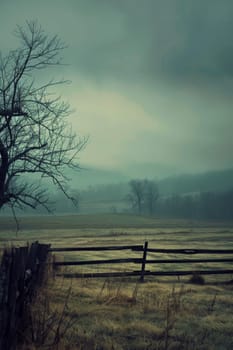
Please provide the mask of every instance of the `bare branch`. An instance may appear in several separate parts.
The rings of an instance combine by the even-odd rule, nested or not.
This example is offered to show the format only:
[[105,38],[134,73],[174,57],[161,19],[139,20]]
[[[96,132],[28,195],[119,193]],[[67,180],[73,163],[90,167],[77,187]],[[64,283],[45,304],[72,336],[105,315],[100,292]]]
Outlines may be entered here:
[[[77,156],[87,143],[87,138],[79,138],[67,124],[67,118],[71,112],[70,106],[59,97],[54,95],[54,88],[59,85],[69,83],[65,80],[49,79],[37,85],[34,71],[46,69],[52,66],[61,64],[61,51],[66,47],[57,36],[49,37],[36,22],[27,22],[24,27],[18,26],[16,32],[21,45],[18,49],[10,51],[6,56],[0,55],[0,208],[5,205],[10,205],[14,216],[14,208],[23,208],[27,206],[35,208],[39,205],[49,210],[49,201],[47,193],[41,186],[48,179],[72,201],[72,196],[68,195],[66,185],[68,180],[64,174],[64,167],[79,169]],[[35,182],[40,181],[40,186],[33,184],[33,177]],[[30,183],[28,175],[30,175]]]

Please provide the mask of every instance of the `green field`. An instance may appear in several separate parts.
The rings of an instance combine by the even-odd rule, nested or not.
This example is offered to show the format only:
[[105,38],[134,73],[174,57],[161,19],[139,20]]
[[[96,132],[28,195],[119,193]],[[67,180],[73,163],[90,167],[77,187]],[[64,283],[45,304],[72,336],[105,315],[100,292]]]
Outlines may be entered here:
[[[61,334],[64,329],[58,346],[53,349],[121,350],[146,350],[163,349],[206,350],[233,349],[232,331],[233,317],[232,313],[233,297],[232,276],[206,276],[204,285],[189,284],[189,277],[176,278],[172,277],[147,277],[144,284],[139,283],[137,278],[95,279],[66,279],[59,277],[49,282],[48,287],[41,291],[40,296],[41,302],[33,306],[33,328],[38,327],[42,317],[46,325],[55,313],[61,317]],[[0,238],[1,246],[20,245],[28,241],[38,241],[49,243],[54,247],[125,245],[143,244],[147,240],[152,248],[210,248],[233,249],[233,226],[225,223],[190,222],[170,220],[166,221],[135,216],[115,214],[111,215],[49,216],[20,218],[20,231],[16,237],[14,222],[8,218],[0,218]],[[141,257],[141,252],[119,251],[103,252],[95,252],[57,253],[56,260],[84,260],[125,257]],[[130,271],[139,268],[133,264],[102,265],[61,269],[57,273],[70,272]],[[200,264],[147,266],[152,270],[219,268],[232,268],[232,264]],[[50,325],[51,331],[43,344],[31,345],[31,349],[43,349],[53,337],[53,329],[55,325]],[[162,255],[163,258],[170,258],[175,256]],[[151,253],[152,258],[159,256]]]

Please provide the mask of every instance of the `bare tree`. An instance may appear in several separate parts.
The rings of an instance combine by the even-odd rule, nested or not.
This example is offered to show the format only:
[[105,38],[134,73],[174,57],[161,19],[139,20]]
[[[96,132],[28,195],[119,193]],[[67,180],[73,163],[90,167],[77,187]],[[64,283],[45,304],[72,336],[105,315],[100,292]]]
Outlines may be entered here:
[[139,214],[145,213],[150,215],[154,215],[156,202],[159,196],[159,193],[157,185],[154,181],[145,179],[143,180],[131,180],[129,184],[130,188],[130,192],[128,195],[128,199],[130,202],[133,209]]
[[65,167],[78,168],[77,155],[85,145],[87,140],[76,135],[68,125],[67,118],[71,112],[68,104],[63,102],[60,98],[54,95],[53,88],[67,81],[61,80],[49,80],[41,82],[46,75],[40,73],[45,69],[61,64],[60,54],[64,46],[57,36],[49,37],[36,22],[27,22],[24,27],[17,26],[16,34],[20,42],[20,48],[10,51],[7,56],[0,55],[0,208],[6,205],[10,206],[13,211],[15,207],[23,208],[25,206],[35,208],[40,204],[48,209],[48,195],[46,189],[42,188],[43,183],[48,186],[48,179],[52,181],[55,185],[69,197],[66,188],[67,179],[64,173]]
[[144,180],[144,198],[145,208],[149,215],[152,216],[155,212],[156,203],[159,197],[159,193],[157,184],[154,181],[150,180]]
[[133,209],[136,210],[139,215],[142,213],[144,197],[144,184],[142,180],[138,180],[134,179],[136,180],[131,180],[129,183],[130,188],[130,192],[128,195],[128,199],[130,202]]

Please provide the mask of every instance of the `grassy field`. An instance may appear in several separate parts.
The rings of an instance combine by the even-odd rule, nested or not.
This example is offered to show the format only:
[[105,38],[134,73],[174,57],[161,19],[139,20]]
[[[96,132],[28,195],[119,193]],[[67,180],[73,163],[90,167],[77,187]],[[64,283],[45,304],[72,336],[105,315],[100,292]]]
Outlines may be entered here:
[[[176,278],[166,277],[147,277],[144,284],[139,283],[137,278],[95,279],[65,279],[61,276],[49,281],[48,287],[43,289],[39,295],[40,301],[33,306],[32,315],[32,327],[36,336],[33,341],[34,348],[62,349],[105,350],[152,350],[159,349],[216,350],[233,348],[232,328],[233,284],[223,282],[232,280],[232,276],[205,277],[205,285],[189,284],[189,277]],[[150,247],[159,248],[233,248],[233,226],[225,223],[203,223],[179,221],[166,221],[128,215],[113,215],[106,215],[50,217],[34,217],[20,218],[21,230],[16,237],[14,223],[8,218],[0,218],[0,246],[19,245],[28,241],[36,241],[50,243],[53,247],[119,245],[143,244],[146,239]],[[57,259],[74,260],[96,259],[126,257],[140,257],[141,253],[126,251],[120,252],[113,251],[107,252],[57,253]],[[137,269],[133,263],[125,265],[77,267],[69,268],[68,271],[80,272],[91,271],[129,271]],[[192,269],[209,268],[200,264],[191,264],[184,266],[180,264],[170,266],[166,265],[146,267],[152,270]],[[217,268],[231,268],[232,264],[223,264],[208,265]],[[54,334],[59,334],[59,345],[53,346]],[[49,329],[47,337],[42,337],[41,333],[44,328]],[[151,254],[151,258],[155,258],[159,255]],[[162,258],[173,256],[163,255]]]

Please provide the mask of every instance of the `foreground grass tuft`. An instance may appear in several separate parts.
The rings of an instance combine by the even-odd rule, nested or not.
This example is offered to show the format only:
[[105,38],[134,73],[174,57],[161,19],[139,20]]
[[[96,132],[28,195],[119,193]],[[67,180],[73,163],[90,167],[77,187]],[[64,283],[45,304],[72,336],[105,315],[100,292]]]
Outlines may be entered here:
[[153,282],[153,281],[142,284],[124,279],[118,280],[97,280],[91,279],[73,280],[72,285],[62,278],[56,278],[41,295],[41,302],[36,304],[32,310],[33,318],[32,326],[35,337],[31,339],[30,349],[44,349],[44,348],[65,350],[94,350],[98,349],[107,350],[119,349],[124,350],[152,350],[156,349],[163,350],[173,349],[182,350],[191,350],[208,349],[215,350],[232,348],[232,324],[233,318],[230,308],[232,304],[232,288],[225,286],[218,287],[212,286],[198,286],[180,283],[173,284]]

